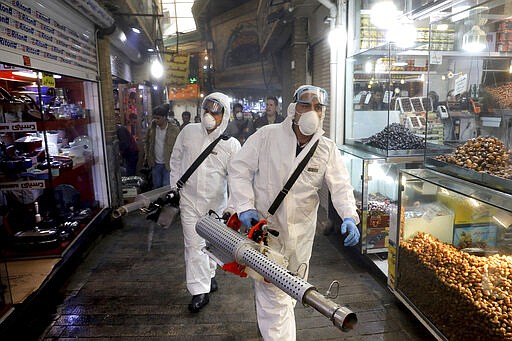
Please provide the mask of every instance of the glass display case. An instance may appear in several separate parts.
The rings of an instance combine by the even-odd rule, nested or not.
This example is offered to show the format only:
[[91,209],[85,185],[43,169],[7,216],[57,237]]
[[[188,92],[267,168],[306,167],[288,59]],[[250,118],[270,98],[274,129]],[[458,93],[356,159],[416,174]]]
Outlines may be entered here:
[[461,340],[512,340],[512,295],[512,195],[491,189],[429,169],[414,170],[404,170],[400,171],[399,212],[399,226],[397,230],[396,275],[391,284],[397,297],[440,339]]
[[351,145],[378,155],[387,157],[425,155],[425,145],[429,143],[431,151],[441,147],[442,134],[443,128],[439,118],[426,114],[434,111],[432,99],[428,94],[426,79],[428,68],[428,52],[424,50],[410,50],[399,47],[394,43],[389,43],[361,52],[347,59],[347,76],[346,96],[345,139],[344,144]]
[[2,255],[7,258],[24,258],[60,256],[102,208],[108,207],[107,191],[105,185],[105,164],[100,152],[103,148],[103,136],[99,110],[99,96],[97,83],[3,64],[0,75],[0,210],[3,219],[0,226]]
[[431,35],[440,28],[453,28],[458,36],[453,51],[439,51],[431,42],[429,46],[429,72],[428,83],[429,93],[433,101],[433,111],[426,114],[430,116],[439,116],[443,127],[441,143],[450,149],[444,152],[427,147],[426,166],[445,173],[506,192],[512,193],[512,102],[512,20],[512,7],[508,2],[499,0],[482,2],[474,1],[466,1],[461,4],[450,6],[430,17],[435,19],[430,22]]
[[388,237],[394,238],[396,226],[396,208],[398,197],[398,189],[397,182],[400,169],[421,167],[423,163],[423,156],[402,158],[387,158],[367,152],[352,146],[345,145],[340,148],[341,154],[350,177],[351,184],[354,189],[354,194],[361,222],[359,226],[361,235],[360,252],[365,255],[387,276],[388,272],[387,258],[388,254]]

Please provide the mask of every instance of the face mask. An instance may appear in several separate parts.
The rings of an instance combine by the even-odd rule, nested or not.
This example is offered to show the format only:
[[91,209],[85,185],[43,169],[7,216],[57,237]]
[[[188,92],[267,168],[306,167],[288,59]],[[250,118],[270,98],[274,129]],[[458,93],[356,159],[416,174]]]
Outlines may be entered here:
[[243,114],[242,112],[237,112],[236,114],[236,118],[240,120],[241,119],[242,119],[244,115]]
[[216,124],[215,118],[209,113],[205,113],[202,118],[201,122],[203,126],[206,130],[211,130],[215,128]]
[[320,120],[318,116],[318,113],[314,111],[309,111],[302,114],[301,115],[298,122],[300,132],[305,135],[307,136],[312,135],[318,130],[318,125],[319,127]]

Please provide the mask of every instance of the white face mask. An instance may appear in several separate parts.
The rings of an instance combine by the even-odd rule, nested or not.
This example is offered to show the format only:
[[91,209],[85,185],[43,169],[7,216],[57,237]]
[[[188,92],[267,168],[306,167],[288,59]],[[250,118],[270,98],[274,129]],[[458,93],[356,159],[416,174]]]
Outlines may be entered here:
[[216,121],[214,117],[209,113],[205,113],[202,118],[201,122],[203,126],[206,130],[210,130],[214,129],[216,125]]
[[299,129],[301,133],[307,136],[313,135],[318,129],[320,121],[320,120],[316,111],[307,111],[309,112],[302,113],[299,119],[298,123]]
[[239,119],[239,120],[243,118],[244,116],[242,112],[237,112],[236,114],[236,118]]

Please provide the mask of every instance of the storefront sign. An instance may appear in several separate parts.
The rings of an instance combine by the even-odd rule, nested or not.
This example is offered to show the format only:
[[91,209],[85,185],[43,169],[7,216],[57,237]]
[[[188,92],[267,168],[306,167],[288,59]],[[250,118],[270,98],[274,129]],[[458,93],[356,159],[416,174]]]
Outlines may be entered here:
[[169,100],[190,99],[196,99],[198,98],[200,93],[198,84],[189,84],[184,88],[175,88],[169,87],[168,90],[168,98]]
[[42,189],[46,188],[44,180],[32,180],[30,181],[24,181],[8,182],[4,182],[0,183],[0,191],[20,190],[25,189]]
[[41,7],[32,5],[32,1],[23,2],[17,1],[0,1],[0,50],[22,54],[24,66],[32,66],[31,58],[36,58],[44,61],[63,66],[72,66],[97,71],[94,35],[89,32],[82,32],[63,23],[56,15],[55,19],[46,13],[41,12]]
[[36,122],[15,122],[11,123],[0,123],[0,133],[13,132],[33,132],[37,131],[37,126]]

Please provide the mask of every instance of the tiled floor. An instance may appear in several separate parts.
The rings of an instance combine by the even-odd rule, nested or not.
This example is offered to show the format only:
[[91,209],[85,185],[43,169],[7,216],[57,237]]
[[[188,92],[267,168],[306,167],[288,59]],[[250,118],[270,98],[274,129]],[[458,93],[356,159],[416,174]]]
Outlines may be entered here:
[[[257,327],[251,281],[218,270],[219,291],[211,294],[210,304],[197,314],[190,314],[187,309],[190,298],[184,283],[183,239],[179,224],[164,229],[146,220],[136,212],[124,217],[124,227],[110,231],[98,239],[88,253],[69,276],[47,308],[48,313],[29,325],[17,327],[17,339],[37,339],[36,333],[40,340],[95,339],[164,340],[261,340]],[[349,307],[357,313],[359,322],[354,331],[343,333],[332,326],[328,319],[313,309],[296,304],[297,340],[433,340],[428,333],[406,309],[402,307],[384,285],[375,279],[362,264],[345,254],[340,246],[339,235],[324,236],[319,230],[314,248],[309,281],[324,293],[333,279],[341,282],[340,291],[336,301]]]

